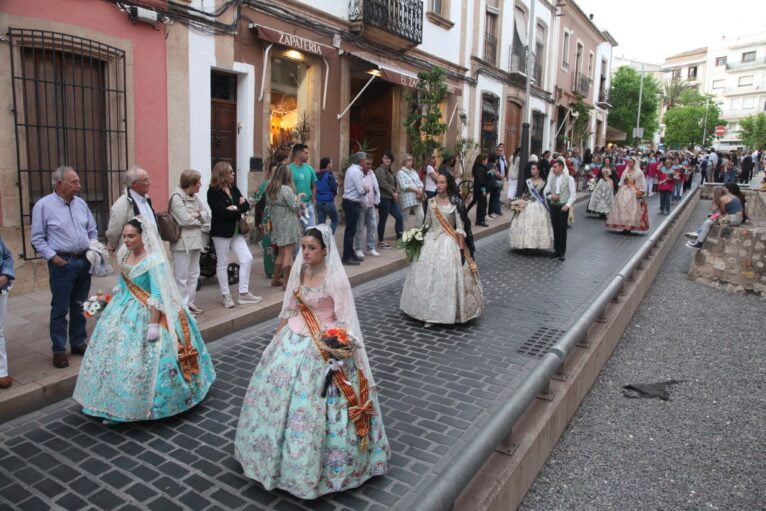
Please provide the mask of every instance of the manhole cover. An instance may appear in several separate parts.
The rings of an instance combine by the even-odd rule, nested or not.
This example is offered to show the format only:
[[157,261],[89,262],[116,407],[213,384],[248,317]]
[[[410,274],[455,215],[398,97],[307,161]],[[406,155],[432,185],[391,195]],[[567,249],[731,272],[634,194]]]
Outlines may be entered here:
[[516,352],[523,355],[539,359],[543,358],[556,341],[560,339],[565,332],[557,329],[545,327],[541,327],[531,335],[532,336],[519,347]]

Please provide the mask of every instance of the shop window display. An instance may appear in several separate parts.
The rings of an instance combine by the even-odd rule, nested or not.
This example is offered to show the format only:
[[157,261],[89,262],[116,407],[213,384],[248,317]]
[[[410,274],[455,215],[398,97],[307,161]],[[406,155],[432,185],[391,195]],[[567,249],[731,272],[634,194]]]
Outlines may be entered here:
[[297,138],[296,129],[303,119],[307,106],[307,66],[303,63],[281,58],[273,58],[271,72],[270,136],[270,146],[275,147],[290,146]]

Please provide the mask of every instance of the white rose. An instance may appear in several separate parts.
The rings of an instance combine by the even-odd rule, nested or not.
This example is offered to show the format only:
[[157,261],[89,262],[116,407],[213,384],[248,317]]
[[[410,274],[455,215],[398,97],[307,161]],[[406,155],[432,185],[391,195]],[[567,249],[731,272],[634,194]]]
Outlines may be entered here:
[[422,232],[418,232],[415,236],[416,239],[420,241],[424,240],[423,239],[423,235]]

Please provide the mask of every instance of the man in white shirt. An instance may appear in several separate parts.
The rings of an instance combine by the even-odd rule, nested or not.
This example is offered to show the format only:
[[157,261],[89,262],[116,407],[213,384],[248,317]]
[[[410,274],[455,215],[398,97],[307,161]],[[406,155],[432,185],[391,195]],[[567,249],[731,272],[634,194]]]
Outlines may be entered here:
[[567,227],[569,211],[576,199],[576,184],[574,178],[564,171],[564,163],[558,159],[552,162],[551,171],[544,190],[544,195],[549,199],[551,220],[554,237],[554,252],[550,257],[565,261],[567,239]]
[[369,165],[366,152],[356,152],[352,157],[352,165],[347,169],[344,179],[344,190],[342,204],[345,217],[345,225],[342,263],[348,265],[359,265],[362,260],[356,256],[354,249],[354,239],[356,234],[358,221],[361,213],[362,202],[370,191],[364,183],[364,174],[363,167]]
[[110,251],[115,251],[122,241],[122,229],[132,217],[142,215],[149,222],[156,226],[156,217],[148,193],[150,185],[149,175],[146,170],[138,166],[134,166],[127,170],[125,180],[126,192],[118,198],[111,208],[108,226],[106,231],[107,245]]
[[708,180],[709,182],[713,182],[715,180],[717,164],[718,164],[718,157],[716,152],[712,148],[708,155],[709,164],[707,172]]

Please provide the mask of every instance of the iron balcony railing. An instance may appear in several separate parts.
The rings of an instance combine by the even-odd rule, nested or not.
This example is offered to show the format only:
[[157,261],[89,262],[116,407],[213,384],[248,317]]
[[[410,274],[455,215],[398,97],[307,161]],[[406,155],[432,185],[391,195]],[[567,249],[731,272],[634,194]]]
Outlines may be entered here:
[[422,44],[423,4],[422,0],[350,0],[349,5],[349,21],[360,21],[366,25],[372,26],[395,35],[415,44]]
[[526,64],[527,54],[526,47],[519,44],[514,44],[511,49],[511,62],[510,69],[511,73],[526,74]]
[[493,35],[489,33],[485,33],[485,47],[484,56],[486,61],[494,65],[497,65],[497,38]]
[[589,94],[592,82],[592,81],[588,76],[578,72],[576,72],[573,76],[572,91],[580,94],[586,96]]

